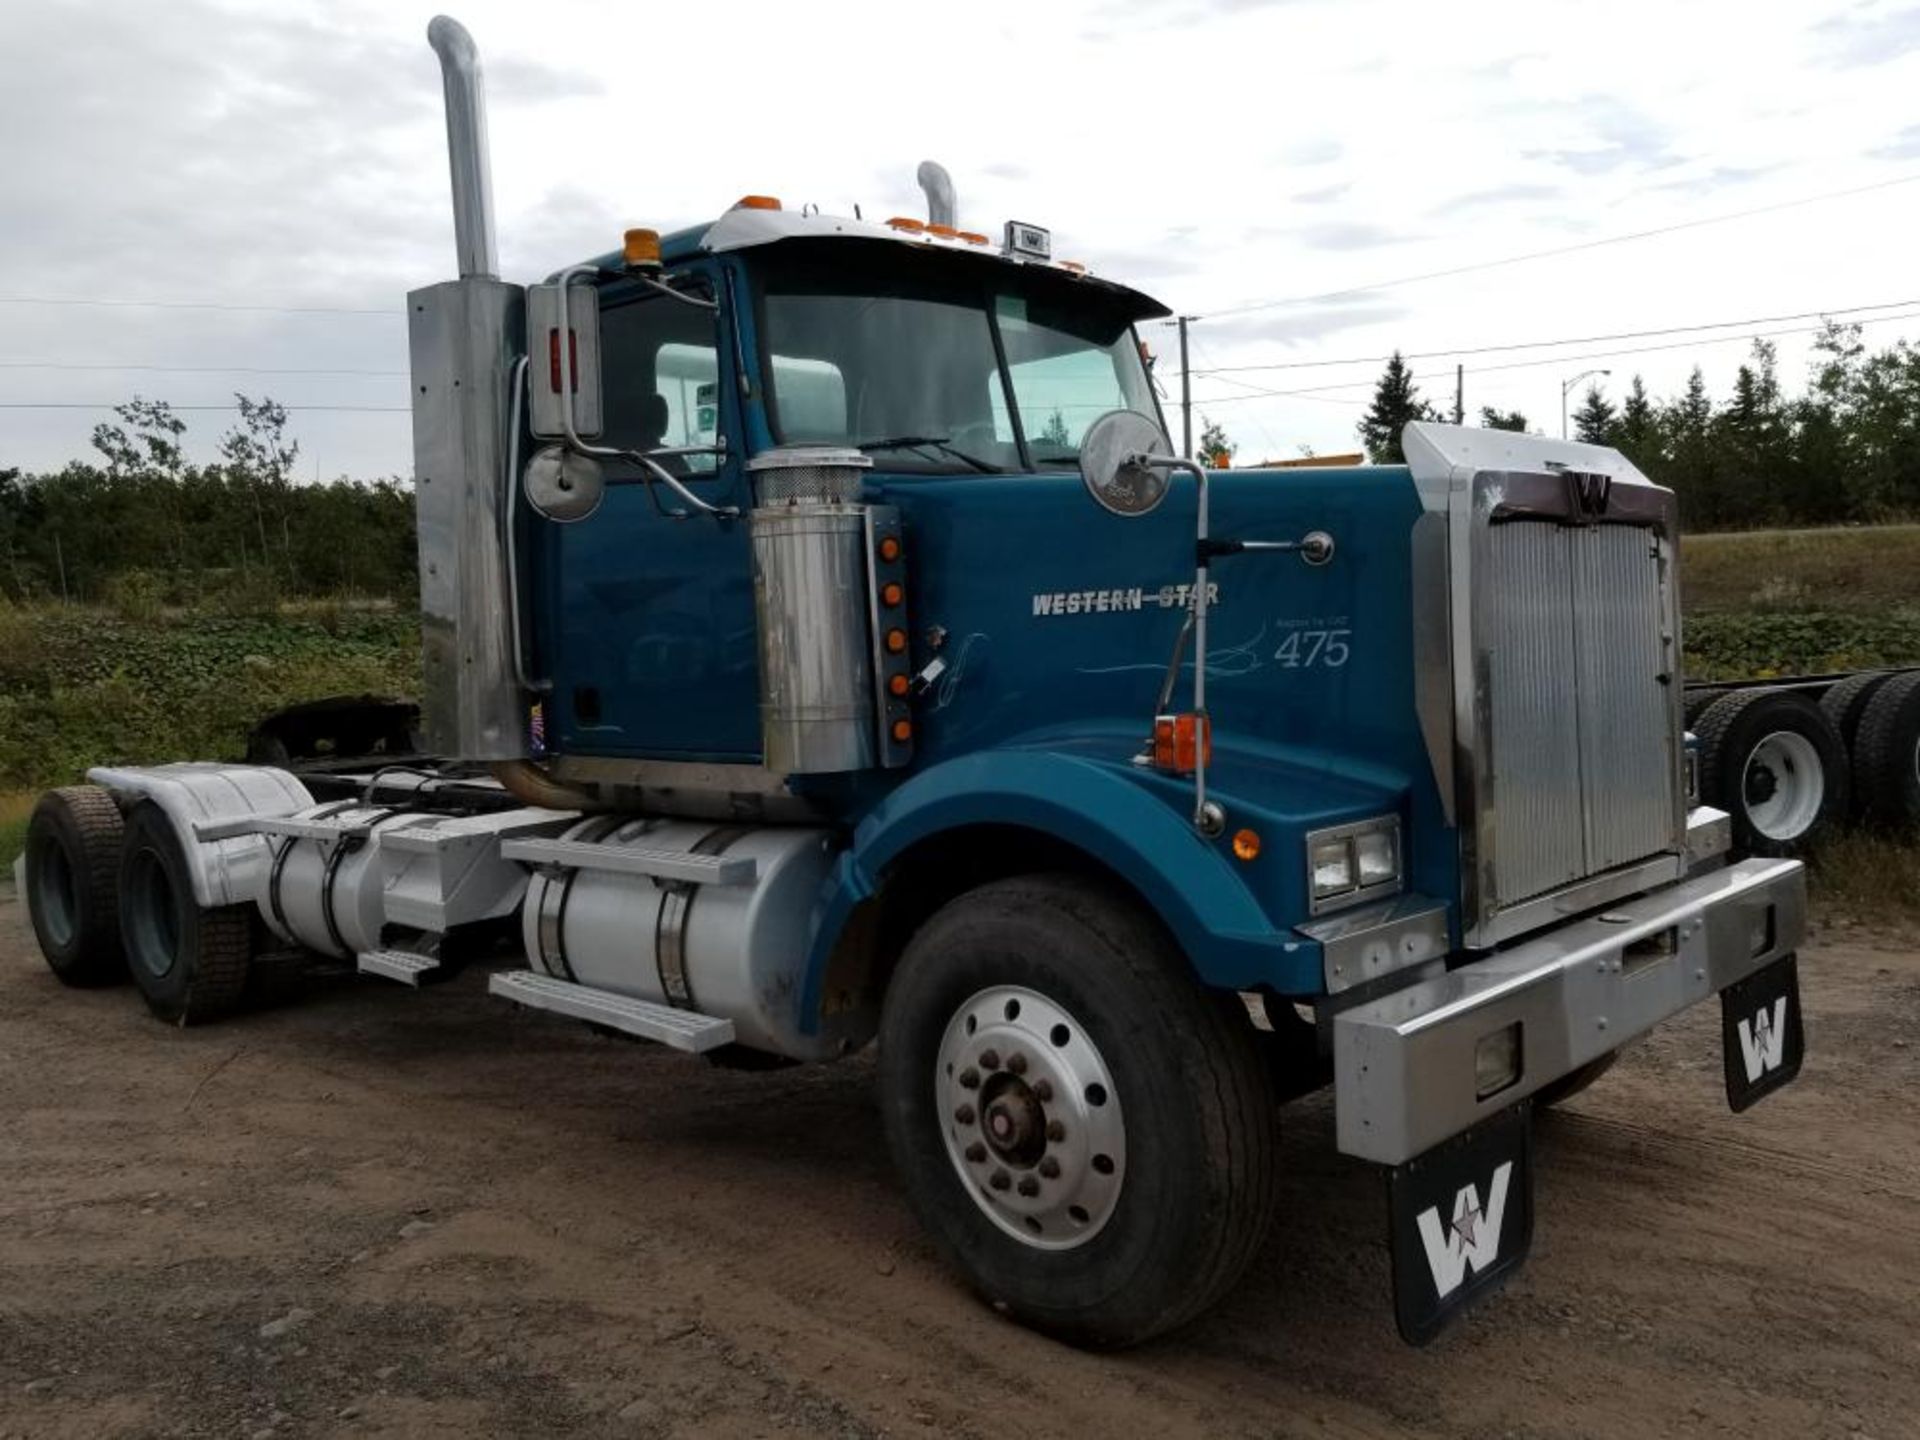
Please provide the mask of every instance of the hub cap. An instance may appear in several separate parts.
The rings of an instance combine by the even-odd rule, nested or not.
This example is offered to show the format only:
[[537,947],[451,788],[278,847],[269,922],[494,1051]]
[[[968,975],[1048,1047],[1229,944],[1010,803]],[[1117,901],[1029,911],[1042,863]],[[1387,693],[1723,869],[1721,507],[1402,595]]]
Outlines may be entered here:
[[1763,738],[1749,755],[1742,778],[1742,796],[1748,819],[1755,829],[1771,840],[1790,841],[1806,833],[1817,820],[1825,795],[1825,775],[1817,749],[1807,737],[1791,731],[1777,731]]
[[936,1098],[947,1151],[968,1193],[995,1224],[1020,1241],[1040,1249],[1067,1250],[1091,1240],[1109,1220],[1120,1195],[1126,1164],[1125,1133],[1116,1087],[1102,1056],[1076,1018],[1035,990],[1002,985],[979,992],[959,1007],[944,1032],[936,1064]]

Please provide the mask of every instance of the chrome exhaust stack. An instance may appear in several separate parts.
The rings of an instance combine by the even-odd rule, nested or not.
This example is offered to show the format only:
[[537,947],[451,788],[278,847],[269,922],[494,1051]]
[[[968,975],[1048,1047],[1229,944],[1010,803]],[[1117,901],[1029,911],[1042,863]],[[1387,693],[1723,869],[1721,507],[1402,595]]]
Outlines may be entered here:
[[482,71],[477,46],[463,24],[442,14],[430,22],[427,33],[429,43],[439,57],[442,71],[459,273],[462,278],[498,278],[498,267],[493,216],[488,135]]
[[519,687],[504,543],[518,477],[510,473],[510,426],[518,423],[511,403],[525,346],[525,290],[498,280],[480,62],[474,40],[460,23],[440,15],[428,27],[428,39],[442,62],[459,278],[416,290],[408,298],[423,665],[422,716],[430,751],[451,759],[494,762],[519,760],[529,755],[529,699]]
[[953,227],[957,225],[957,202],[954,184],[948,171],[937,161],[925,160],[917,167],[916,178],[926,197],[929,224]]

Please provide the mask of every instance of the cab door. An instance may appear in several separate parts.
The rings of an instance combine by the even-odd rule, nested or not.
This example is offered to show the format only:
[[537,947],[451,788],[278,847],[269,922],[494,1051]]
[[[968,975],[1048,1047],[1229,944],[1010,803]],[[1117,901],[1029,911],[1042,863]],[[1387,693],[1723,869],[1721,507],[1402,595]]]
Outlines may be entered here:
[[[670,514],[687,508],[666,486],[646,483],[642,466],[609,459],[605,500],[592,517],[567,526],[540,523],[544,571],[539,623],[552,687],[547,720],[550,747],[567,754],[739,762],[756,760],[760,752],[755,614],[746,520]],[[606,445],[636,451],[724,444],[724,454],[664,459],[662,464],[705,502],[748,510],[752,500],[744,474],[745,447],[734,383],[733,338],[730,318],[636,285],[603,292],[600,321]],[[675,267],[684,292],[711,299],[721,286],[714,266]]]

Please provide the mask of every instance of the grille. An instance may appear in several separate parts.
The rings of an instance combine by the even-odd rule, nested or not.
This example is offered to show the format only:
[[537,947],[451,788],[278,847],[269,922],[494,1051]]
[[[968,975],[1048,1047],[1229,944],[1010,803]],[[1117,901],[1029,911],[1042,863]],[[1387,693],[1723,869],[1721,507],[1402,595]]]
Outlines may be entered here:
[[859,501],[864,471],[872,464],[860,451],[814,447],[767,452],[749,461],[747,468],[752,477],[756,506],[781,506],[805,503],[851,503]]
[[1675,829],[1675,742],[1663,586],[1663,567],[1650,531],[1628,526],[1569,527],[1535,522],[1495,524],[1490,534],[1489,623],[1485,638],[1490,760],[1487,788],[1494,813],[1492,880],[1496,905],[1503,908],[1674,847]]

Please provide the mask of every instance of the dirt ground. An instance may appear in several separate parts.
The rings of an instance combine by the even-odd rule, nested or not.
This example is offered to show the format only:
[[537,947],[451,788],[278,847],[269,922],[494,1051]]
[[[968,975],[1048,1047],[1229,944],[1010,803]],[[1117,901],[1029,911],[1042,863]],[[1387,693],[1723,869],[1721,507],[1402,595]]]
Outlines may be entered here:
[[1017,1328],[974,1301],[934,1260],[887,1169],[867,1062],[747,1076],[490,1001],[478,973],[431,992],[349,980],[315,986],[297,1003],[191,1032],[150,1021],[132,991],[65,992],[42,967],[18,905],[0,902],[0,1436],[972,1435],[1001,1440],[1050,1435],[1819,1436],[1920,1435],[1920,939],[1850,930],[1819,934],[1802,959],[1810,1057],[1800,1082],[1739,1118],[1724,1109],[1715,1007],[1703,1007],[1636,1049],[1596,1090],[1538,1124],[1539,1214],[1533,1259],[1517,1280],[1424,1352],[1403,1348],[1391,1328],[1381,1177],[1332,1153],[1330,1104],[1317,1097],[1282,1114],[1286,1178],[1272,1241],[1222,1309],[1180,1334],[1120,1357],[1077,1353]]

